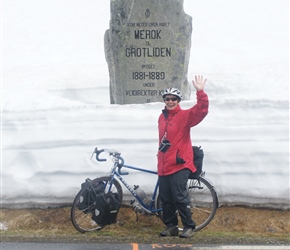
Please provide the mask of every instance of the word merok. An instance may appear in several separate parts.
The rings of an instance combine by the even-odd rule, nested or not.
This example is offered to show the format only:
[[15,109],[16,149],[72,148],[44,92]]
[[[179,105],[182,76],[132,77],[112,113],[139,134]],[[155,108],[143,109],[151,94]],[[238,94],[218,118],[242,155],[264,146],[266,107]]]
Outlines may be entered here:
[[160,34],[162,30],[134,30],[135,39],[161,39],[161,38]]

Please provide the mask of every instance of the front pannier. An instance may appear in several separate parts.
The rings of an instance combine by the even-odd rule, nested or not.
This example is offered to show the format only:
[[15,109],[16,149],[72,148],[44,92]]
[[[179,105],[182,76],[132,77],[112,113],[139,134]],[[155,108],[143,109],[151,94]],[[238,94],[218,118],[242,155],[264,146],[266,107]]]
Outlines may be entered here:
[[120,197],[119,197],[118,193],[110,193],[112,192],[104,194],[104,193],[97,195],[92,215],[92,218],[98,225],[103,226],[108,225],[114,223],[116,223],[117,217],[118,212],[121,205]]

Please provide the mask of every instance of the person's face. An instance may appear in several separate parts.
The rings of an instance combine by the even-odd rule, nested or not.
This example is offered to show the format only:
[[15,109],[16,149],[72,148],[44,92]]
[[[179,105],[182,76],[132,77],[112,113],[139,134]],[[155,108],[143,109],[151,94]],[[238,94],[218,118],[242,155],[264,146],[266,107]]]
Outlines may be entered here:
[[179,102],[178,103],[178,98],[176,96],[172,95],[166,95],[164,99],[165,105],[168,110],[172,110],[176,108],[177,107]]

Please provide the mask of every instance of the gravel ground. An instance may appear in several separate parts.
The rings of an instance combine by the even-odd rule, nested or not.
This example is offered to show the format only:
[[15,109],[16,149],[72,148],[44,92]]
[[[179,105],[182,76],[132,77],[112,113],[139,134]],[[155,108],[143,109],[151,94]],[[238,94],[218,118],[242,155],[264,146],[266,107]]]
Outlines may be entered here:
[[132,209],[127,207],[121,207],[118,217],[118,223],[106,227],[100,231],[82,234],[75,230],[71,223],[69,215],[70,208],[47,209],[20,209],[16,210],[2,209],[0,223],[1,241],[6,242],[73,242],[110,243],[130,243],[134,242],[139,243],[180,244],[215,244],[246,245],[250,244],[259,245],[290,245],[290,211],[277,210],[257,209],[238,207],[231,207],[219,208],[214,219],[207,227],[200,231],[196,232],[192,239],[182,239],[178,237],[160,237],[159,232],[165,228],[159,218],[152,216],[139,215],[137,222],[136,216]]

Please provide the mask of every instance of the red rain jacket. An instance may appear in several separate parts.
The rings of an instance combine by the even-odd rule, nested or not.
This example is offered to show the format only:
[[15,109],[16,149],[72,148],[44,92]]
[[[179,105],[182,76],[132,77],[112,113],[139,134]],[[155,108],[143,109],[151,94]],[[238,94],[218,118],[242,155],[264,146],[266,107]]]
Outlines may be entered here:
[[[159,117],[158,121],[159,137],[159,145],[166,131],[166,138],[171,144],[170,148],[165,153],[158,151],[158,175],[163,176],[172,174],[182,169],[187,168],[193,172],[197,171],[193,163],[193,155],[192,144],[190,136],[190,128],[198,124],[204,119],[208,112],[208,106],[209,104],[207,94],[202,90],[196,92],[197,100],[197,104],[191,108],[186,110],[182,110],[179,105],[173,110],[164,109]],[[183,159],[186,162],[183,164],[176,164],[176,160],[177,156]]]

